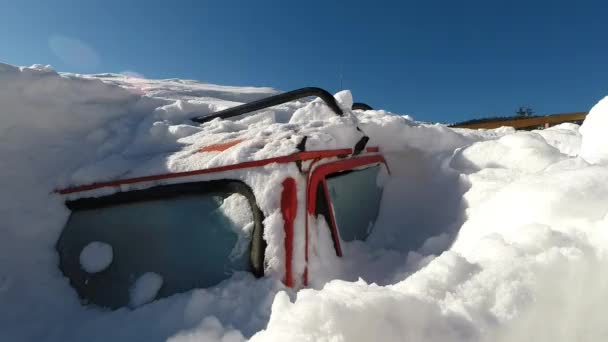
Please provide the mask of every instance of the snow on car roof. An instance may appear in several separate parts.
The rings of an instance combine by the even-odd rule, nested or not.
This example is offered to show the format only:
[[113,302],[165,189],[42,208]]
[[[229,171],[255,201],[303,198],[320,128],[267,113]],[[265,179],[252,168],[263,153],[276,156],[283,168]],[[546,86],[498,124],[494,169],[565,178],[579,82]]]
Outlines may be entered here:
[[[276,90],[268,88],[240,87],[227,87],[203,84],[195,81],[169,80],[148,80],[117,74],[84,75],[84,79],[95,79],[120,86],[130,92],[145,94],[143,101],[148,102],[152,97],[156,102],[166,100],[167,104],[158,106],[133,129],[134,136],[128,149],[108,163],[103,159],[74,174],[70,186],[122,178],[129,178],[161,173],[180,172],[212,168],[289,155],[298,152],[298,144],[307,136],[306,151],[331,149],[352,148],[363,134],[356,131],[356,119],[352,117],[336,117],[322,102],[305,100],[295,101],[230,120],[214,120],[201,125],[191,122],[190,118],[239,105],[235,100],[248,101],[275,94]],[[352,100],[349,93],[337,94],[337,99],[344,108],[350,108]],[[144,163],[132,163],[140,155],[145,159]],[[67,78],[78,78],[82,75],[64,74]],[[101,132],[94,132],[90,135],[105,135]]]

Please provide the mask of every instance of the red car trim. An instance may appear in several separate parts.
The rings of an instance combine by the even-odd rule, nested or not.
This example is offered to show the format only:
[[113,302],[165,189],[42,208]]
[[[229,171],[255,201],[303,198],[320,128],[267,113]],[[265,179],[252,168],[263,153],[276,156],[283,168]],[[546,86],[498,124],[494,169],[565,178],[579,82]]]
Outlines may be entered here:
[[322,182],[324,192],[329,214],[330,226],[332,237],[335,243],[336,251],[337,256],[342,257],[342,253],[340,241],[336,223],[335,216],[332,203],[331,203],[329,191],[325,179],[323,179]]
[[327,174],[353,169],[362,166],[375,163],[381,163],[387,165],[385,159],[380,155],[374,155],[370,156],[362,156],[345,160],[341,160],[321,165],[315,169],[310,178],[308,186],[308,191],[307,206],[309,214],[314,214],[314,210],[316,209],[315,198],[316,187],[320,181],[322,181]]
[[[304,286],[307,286],[309,281],[308,270],[308,258],[309,254],[308,250],[309,228],[308,215],[314,215],[316,208],[316,190],[319,182],[324,182],[326,175],[333,173],[348,170],[362,166],[378,163],[384,164],[390,174],[388,165],[382,155],[372,155],[370,156],[364,156],[343,160],[333,162],[321,165],[313,171],[309,171],[310,177],[307,177],[307,213],[305,223],[305,258],[306,264],[303,278]],[[335,243],[337,247],[337,252],[340,257],[342,254],[339,238]],[[331,218],[332,222],[332,230],[337,229],[334,218]],[[325,184],[326,198],[330,206],[331,204]],[[329,206],[330,216],[333,216],[333,207]],[[337,240],[337,233],[335,237]]]
[[243,141],[242,139],[238,139],[236,140],[230,141],[225,143],[215,144],[206,146],[199,149],[199,152],[221,152],[226,150],[229,148],[237,145]]
[[293,226],[298,207],[297,204],[297,193],[296,182],[293,178],[289,177],[283,181],[282,185],[283,187],[281,199],[281,209],[284,222],[284,226],[285,238],[284,242],[285,252],[285,275],[284,282],[286,286],[293,287],[292,263],[293,251]]
[[[304,286],[308,286],[308,268],[309,252],[308,254],[309,247],[309,243],[308,239],[309,233],[309,229],[308,214],[306,214],[305,219],[305,267],[304,271],[303,282]],[[310,179],[310,175],[311,171],[316,163],[320,161],[320,159],[314,159],[310,164],[307,172],[306,173],[306,181],[308,186]],[[308,204],[308,188],[306,193],[307,199],[307,206]]]
[[198,170],[179,172],[164,174],[130,178],[119,180],[72,187],[58,190],[55,191],[60,194],[66,194],[97,189],[107,187],[111,187],[142,182],[152,181],[198,175],[249,168],[258,167],[274,163],[287,163],[322,158],[346,156],[352,153],[352,149],[348,149],[326,150],[301,152],[286,156],[277,157],[254,161],[250,161],[237,164]]

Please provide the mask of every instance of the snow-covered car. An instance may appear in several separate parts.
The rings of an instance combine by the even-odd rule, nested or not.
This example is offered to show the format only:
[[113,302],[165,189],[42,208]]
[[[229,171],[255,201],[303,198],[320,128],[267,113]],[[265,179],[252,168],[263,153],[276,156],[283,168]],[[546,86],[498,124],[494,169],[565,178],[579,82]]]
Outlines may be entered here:
[[[211,287],[227,279],[236,271],[252,272],[256,277],[271,276],[282,279],[286,286],[298,288],[307,285],[323,261],[319,260],[330,248],[337,256],[347,258],[341,246],[354,240],[365,240],[372,230],[378,214],[382,192],[382,181],[389,171],[386,161],[377,147],[366,146],[368,139],[358,127],[352,136],[360,135],[353,147],[315,150],[307,148],[307,135],[297,142],[297,152],[287,153],[277,147],[273,155],[244,161],[230,156],[249,154],[254,146],[241,136],[201,147],[190,158],[217,159],[214,167],[120,179],[60,189],[71,214],[56,245],[60,258],[60,268],[84,302],[110,308],[134,307],[153,300],[197,288]],[[313,95],[321,98],[326,104],[326,109],[341,117],[344,113],[332,95],[319,88],[303,88],[193,119],[200,123],[242,115],[299,98]],[[284,133],[270,137],[270,141],[280,147],[290,136]],[[319,235],[330,236],[333,246],[322,242]],[[368,109],[366,105],[354,104],[353,109]]]

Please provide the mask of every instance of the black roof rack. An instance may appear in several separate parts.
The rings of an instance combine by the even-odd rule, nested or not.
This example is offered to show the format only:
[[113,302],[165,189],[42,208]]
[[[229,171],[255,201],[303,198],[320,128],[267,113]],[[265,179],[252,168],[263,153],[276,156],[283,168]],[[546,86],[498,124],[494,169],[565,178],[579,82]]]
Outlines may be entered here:
[[281,104],[302,98],[312,96],[316,96],[322,99],[337,116],[342,116],[343,112],[337,103],[335,99],[330,93],[323,89],[315,87],[306,87],[265,98],[241,105],[216,112],[208,115],[195,117],[190,120],[195,122],[202,123],[218,118],[224,119],[263,109]]

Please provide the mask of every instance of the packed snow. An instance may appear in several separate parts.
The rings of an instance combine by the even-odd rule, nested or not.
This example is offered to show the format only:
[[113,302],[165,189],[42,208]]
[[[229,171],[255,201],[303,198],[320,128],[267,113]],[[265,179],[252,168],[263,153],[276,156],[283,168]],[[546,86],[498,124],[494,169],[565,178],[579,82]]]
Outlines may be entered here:
[[91,273],[96,273],[104,270],[112,263],[113,257],[113,250],[111,245],[98,241],[94,241],[85,246],[82,251],[79,258],[81,266],[86,272]]
[[234,247],[229,256],[231,260],[237,259],[246,253],[249,246],[251,235],[254,225],[254,219],[247,199],[242,194],[235,193],[224,199],[219,209],[231,222],[233,230],[237,233],[238,239],[237,243]]
[[159,274],[152,272],[146,272],[137,278],[130,292],[130,300],[129,304],[131,308],[136,308],[153,300],[154,300],[163,283],[163,278]]
[[591,163],[604,163],[608,161],[608,141],[603,130],[597,129],[597,127],[606,127],[608,124],[608,119],[605,113],[608,111],[608,98],[604,98],[594,106],[585,120],[585,123],[580,128],[580,134],[584,136],[581,142],[580,151],[580,156]]
[[[269,88],[216,86],[188,80],[151,80],[115,74],[82,75],[58,73],[48,66],[17,67],[0,63],[0,150],[2,189],[0,196],[0,307],[0,338],[9,341],[121,341],[134,340],[165,341],[373,341],[599,341],[608,339],[608,328],[603,318],[608,282],[602,271],[608,267],[608,158],[608,98],[593,107],[583,125],[565,124],[543,130],[520,132],[509,128],[473,131],[419,123],[410,118],[381,110],[349,111],[353,98],[347,90],[334,95],[347,115],[337,118],[321,101],[297,101],[234,120],[215,120],[197,126],[188,119],[279,92]],[[290,154],[305,135],[308,150],[351,147],[362,137],[357,126],[370,137],[369,146],[379,146],[390,167],[390,175],[386,175],[379,217],[368,241],[345,243],[343,259],[336,256],[323,220],[311,224],[313,258],[310,287],[285,288],[280,275],[284,267],[282,217],[275,209],[280,198],[276,187],[285,176],[299,172],[294,165],[278,165],[261,173],[229,174],[252,187],[265,218],[266,275],[260,279],[240,271],[215,287],[195,290],[152,301],[164,282],[160,274],[148,273],[137,280],[132,292],[132,307],[113,311],[83,305],[60,269],[55,245],[70,213],[63,202],[78,195],[60,196],[52,191],[63,187],[138,176],[200,169]],[[222,206],[243,235],[251,233],[242,197],[226,198]],[[97,246],[80,256],[84,270],[102,270],[112,262],[111,250]],[[222,153],[197,153],[202,146],[243,140]],[[94,190],[87,195],[96,196],[160,183]],[[294,271],[303,272],[304,261],[296,258]]]

